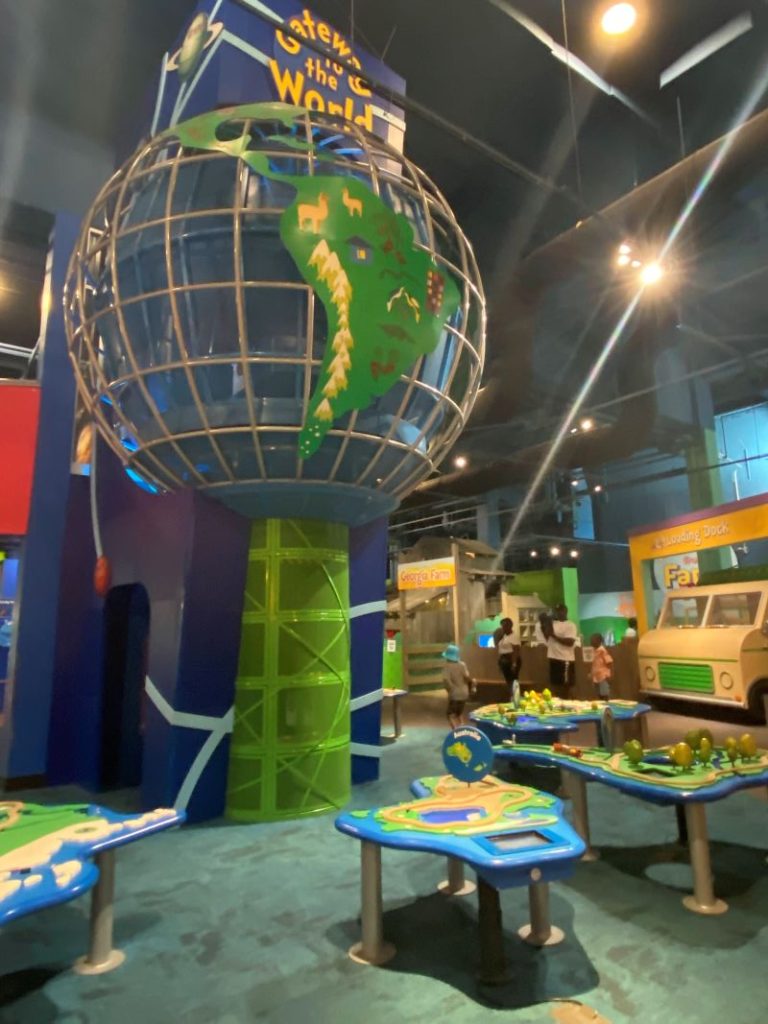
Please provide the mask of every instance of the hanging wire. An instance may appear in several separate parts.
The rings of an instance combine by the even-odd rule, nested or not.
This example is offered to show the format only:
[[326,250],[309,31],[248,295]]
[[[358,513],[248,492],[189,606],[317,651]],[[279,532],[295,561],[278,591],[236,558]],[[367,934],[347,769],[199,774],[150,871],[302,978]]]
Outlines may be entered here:
[[386,59],[386,56],[396,33],[398,26],[399,25],[395,24],[392,29],[390,33],[387,41],[385,45],[381,54],[381,58],[382,62]]
[[571,125],[572,129],[575,163],[577,192],[583,202],[583,194],[580,156],[576,118],[573,85],[573,75],[570,60],[570,52],[567,22],[566,0],[561,0],[561,7],[564,41],[565,48],[568,54],[567,72]]

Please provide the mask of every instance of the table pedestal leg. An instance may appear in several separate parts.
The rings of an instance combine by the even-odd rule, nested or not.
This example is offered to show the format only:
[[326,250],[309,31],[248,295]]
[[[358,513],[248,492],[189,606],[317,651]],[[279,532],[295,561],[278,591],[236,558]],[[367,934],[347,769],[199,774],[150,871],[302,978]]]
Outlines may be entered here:
[[717,899],[714,895],[705,807],[703,803],[689,803],[684,806],[688,832],[690,856],[694,882],[694,893],[683,898],[683,902],[687,909],[697,913],[709,915],[722,914],[728,909],[724,901]]
[[113,948],[115,861],[115,851],[109,850],[95,855],[95,861],[99,871],[99,879],[92,892],[89,933],[89,949],[87,954],[77,960],[73,968],[76,973],[86,975],[95,975],[109,972],[122,964],[126,955],[121,951]]
[[647,749],[650,745],[649,741],[648,714],[644,714],[640,716],[640,741],[643,749]]
[[586,862],[596,861],[599,857],[599,853],[591,847],[586,784],[582,777],[572,772],[564,771],[563,776],[566,790],[572,802],[573,810],[573,824],[576,831],[586,844],[587,849],[581,859]]
[[534,882],[529,887],[530,924],[524,926],[518,931],[518,935],[525,941],[534,946],[540,947],[558,944],[564,940],[564,932],[560,929],[551,925],[549,911],[549,885],[545,882]]
[[678,832],[678,841],[681,846],[688,846],[688,829],[684,804],[675,804],[675,810]]
[[498,890],[478,876],[478,906],[479,912],[480,962],[479,980],[483,983],[491,985],[504,984],[508,979],[505,960],[501,910]]
[[395,947],[383,940],[383,916],[381,870],[381,848],[375,843],[363,841],[361,845],[361,941],[350,947],[348,954],[353,961],[373,965],[380,965],[391,959],[396,953]]
[[467,895],[473,893],[476,888],[475,882],[465,880],[464,866],[464,862],[452,857],[447,857],[447,878],[439,883],[437,887],[438,891],[446,895]]
[[392,698],[393,704],[393,714],[394,734],[394,738],[397,739],[401,736],[402,732],[401,728],[400,711],[400,698],[394,697],[396,698]]

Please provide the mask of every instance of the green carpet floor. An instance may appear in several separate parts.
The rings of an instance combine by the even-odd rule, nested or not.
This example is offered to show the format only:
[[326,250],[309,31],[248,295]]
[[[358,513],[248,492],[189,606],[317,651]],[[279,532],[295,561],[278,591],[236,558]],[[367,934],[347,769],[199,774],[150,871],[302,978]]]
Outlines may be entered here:
[[[679,901],[691,877],[678,846],[673,810],[650,806],[599,786],[591,786],[592,841],[602,850],[600,862],[580,865],[569,882],[552,885],[551,919],[568,933],[564,944],[537,952],[518,940],[515,930],[527,920],[527,893],[518,889],[501,894],[513,982],[502,989],[481,989],[473,978],[477,960],[475,897],[447,898],[433,892],[444,865],[437,857],[384,850],[385,933],[399,947],[397,957],[383,968],[362,967],[347,960],[346,949],[357,937],[359,898],[359,844],[335,832],[331,817],[261,827],[218,822],[159,835],[118,852],[116,939],[128,959],[119,971],[95,979],[74,976],[68,966],[85,949],[88,898],[20,920],[0,930],[0,1021],[10,1024],[155,1022],[309,1024],[507,1021],[523,1024],[680,1023],[709,1020],[738,1024],[764,1024],[768,953],[768,803],[745,793],[709,807],[716,890],[731,906],[725,917],[707,918],[689,914]],[[440,771],[441,729],[410,728],[401,741],[384,749],[381,781],[354,789],[354,806],[363,807],[406,799],[411,778]],[[50,800],[81,798],[75,790],[46,791]],[[124,807],[118,796],[105,802]]]

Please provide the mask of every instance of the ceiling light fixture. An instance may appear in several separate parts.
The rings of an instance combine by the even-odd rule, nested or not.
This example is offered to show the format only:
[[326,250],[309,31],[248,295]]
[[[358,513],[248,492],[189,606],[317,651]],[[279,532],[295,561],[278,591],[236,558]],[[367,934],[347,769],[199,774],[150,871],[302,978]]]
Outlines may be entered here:
[[625,255],[630,254],[632,250],[631,246],[627,243],[622,243],[619,247],[618,251],[620,255]]
[[620,254],[617,259],[617,265],[621,267],[626,266],[630,263],[630,256],[627,254]]
[[587,432],[594,428],[594,421],[590,418],[585,418],[581,420],[580,425],[582,431]]
[[594,493],[600,493],[604,490],[601,484],[596,484],[593,489]]
[[645,266],[640,275],[643,285],[652,285],[658,282],[663,277],[663,269],[660,264],[656,262],[652,262]]
[[463,456],[457,456],[454,460],[454,466],[458,469],[463,469],[467,467],[468,463],[467,457]]
[[578,488],[580,481],[577,479],[572,479],[571,482],[571,486],[575,488]]
[[533,558],[537,558],[538,556],[538,551],[534,549],[529,552],[530,557]]
[[555,545],[550,548],[550,555],[555,558],[561,554],[561,549]]
[[637,10],[632,3],[623,2],[614,4],[604,12],[601,21],[601,25],[604,32],[609,35],[615,36],[624,34],[633,28],[637,20]]
[[572,559],[576,559],[579,557],[579,553],[577,549],[572,549],[569,554]]

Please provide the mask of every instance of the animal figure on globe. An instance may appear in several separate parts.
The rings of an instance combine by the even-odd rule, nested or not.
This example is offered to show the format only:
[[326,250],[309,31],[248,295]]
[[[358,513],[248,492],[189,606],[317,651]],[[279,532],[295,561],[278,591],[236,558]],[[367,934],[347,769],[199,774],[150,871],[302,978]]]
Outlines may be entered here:
[[324,193],[319,193],[317,204],[305,203],[298,205],[298,221],[300,230],[308,230],[316,234],[320,234],[320,225],[328,218],[328,196]]
[[362,216],[362,199],[355,199],[350,196],[348,189],[344,188],[342,194],[342,201],[348,212],[351,217],[357,215]]

